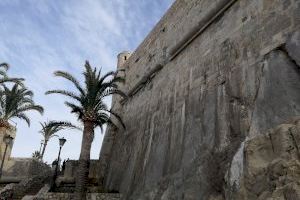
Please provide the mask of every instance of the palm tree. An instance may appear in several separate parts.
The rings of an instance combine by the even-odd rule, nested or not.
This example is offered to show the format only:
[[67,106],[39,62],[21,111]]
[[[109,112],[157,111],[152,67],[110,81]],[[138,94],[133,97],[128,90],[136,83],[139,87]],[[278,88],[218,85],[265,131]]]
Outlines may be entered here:
[[6,63],[0,63],[0,84],[2,84],[6,82],[10,82],[21,83],[21,81],[25,80],[22,78],[10,78],[6,75],[8,74],[6,73],[9,68],[9,65]]
[[40,159],[40,152],[38,151],[34,151],[32,154],[32,158],[37,160]]
[[80,129],[78,128],[69,122],[60,121],[56,121],[52,120],[47,122],[41,123],[40,121],[42,128],[40,131],[40,132],[44,138],[44,144],[42,152],[40,156],[40,157],[42,160],[46,149],[46,148],[48,141],[53,137],[57,137],[56,133],[66,128],[73,128]]
[[85,70],[83,73],[85,83],[83,87],[76,78],[67,72],[59,71],[54,72],[55,76],[64,78],[73,83],[77,91],[75,92],[64,90],[54,90],[46,92],[46,94],[50,94],[54,93],[64,95],[72,99],[72,102],[66,101],[65,105],[71,109],[71,113],[76,114],[79,121],[83,123],[84,128],[83,133],[79,163],[77,170],[75,193],[75,199],[79,200],[86,199],[85,193],[88,176],[88,172],[89,166],[91,145],[94,138],[94,131],[96,127],[102,128],[104,124],[108,124],[117,127],[115,121],[110,117],[113,117],[119,121],[124,128],[125,128],[124,124],[118,115],[110,110],[108,108],[104,101],[104,98],[113,94],[117,94],[126,97],[124,93],[118,89],[118,83],[123,82],[123,78],[117,76],[117,71],[110,72],[101,77],[101,71],[91,67],[88,61],[85,62]]
[[8,121],[13,118],[18,118],[26,121],[28,125],[29,127],[30,125],[30,120],[28,116],[26,114],[27,111],[36,111],[40,113],[41,114],[43,114],[43,107],[35,104],[32,98],[33,96],[33,92],[29,90],[25,87],[15,83],[12,87],[11,89],[4,85],[3,86],[3,90],[0,90],[0,127],[10,128],[11,127]]

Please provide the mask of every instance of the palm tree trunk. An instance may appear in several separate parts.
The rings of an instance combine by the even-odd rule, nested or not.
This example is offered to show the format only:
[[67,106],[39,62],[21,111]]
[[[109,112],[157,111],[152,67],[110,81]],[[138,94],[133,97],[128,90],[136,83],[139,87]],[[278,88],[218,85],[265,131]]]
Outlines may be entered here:
[[84,124],[83,136],[82,141],[81,151],[78,165],[76,175],[75,197],[75,200],[85,200],[86,198],[86,193],[88,178],[89,171],[90,157],[91,145],[94,138],[94,123],[90,121],[85,121]]
[[47,142],[49,141],[45,140],[42,152],[41,156],[41,160],[42,160],[44,155],[47,144]]

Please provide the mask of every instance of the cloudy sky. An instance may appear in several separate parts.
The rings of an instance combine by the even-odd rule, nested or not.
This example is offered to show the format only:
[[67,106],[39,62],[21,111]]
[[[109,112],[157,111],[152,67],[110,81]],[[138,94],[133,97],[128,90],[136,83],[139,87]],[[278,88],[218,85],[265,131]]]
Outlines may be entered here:
[[[32,112],[30,115],[32,120],[31,127],[27,127],[25,122],[14,120],[17,124],[17,134],[12,153],[13,157],[30,157],[32,152],[39,149],[42,137],[38,132],[40,128],[39,121],[44,121],[48,119],[77,121],[63,104],[65,98],[55,95],[44,96],[44,92],[51,89],[72,88],[67,82],[53,76],[53,72],[58,69],[71,72],[80,79],[85,59],[89,60],[92,66],[102,67],[104,72],[116,69],[116,57],[119,52],[126,50],[133,51],[141,42],[170,6],[174,0],[51,0],[0,0],[0,62],[7,62],[12,66],[8,75],[16,77],[25,77],[27,86],[36,93],[34,97],[36,103],[43,105],[45,109],[44,117]],[[77,131],[62,131],[59,136],[64,136],[67,140],[62,152],[62,158],[78,159],[81,145],[81,133]],[[54,160],[58,152],[58,139],[54,138],[48,145],[45,155],[45,160],[49,163]],[[97,129],[92,149],[92,159],[98,158],[103,136]]]

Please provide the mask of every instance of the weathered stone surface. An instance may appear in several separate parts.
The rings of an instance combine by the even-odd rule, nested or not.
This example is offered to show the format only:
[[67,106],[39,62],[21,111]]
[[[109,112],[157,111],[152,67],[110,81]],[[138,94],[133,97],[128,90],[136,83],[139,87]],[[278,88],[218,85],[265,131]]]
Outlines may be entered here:
[[[300,25],[299,21],[300,1],[260,0],[201,0],[177,0],[168,12],[138,48],[120,68],[125,70],[126,83],[121,88],[131,95],[127,101],[113,103],[113,109],[121,114],[127,130],[108,129],[101,152],[99,170],[102,174],[100,178],[107,190],[116,190],[125,195],[125,199],[201,199],[227,199],[234,200],[242,192],[234,189],[235,184],[244,184],[245,169],[250,168],[250,172],[259,174],[262,169],[267,169],[276,174],[277,168],[292,169],[297,168],[299,162],[292,157],[277,163],[274,159],[258,163],[264,165],[256,167],[249,159],[245,165],[244,149],[250,149],[248,141],[255,137],[261,148],[268,148],[272,145],[265,147],[265,141],[257,138],[272,128],[300,115],[300,76],[298,58],[299,47],[298,42]],[[281,191],[294,191],[298,186],[293,183],[280,186],[269,194],[265,182],[256,180],[264,176],[253,177],[249,176],[247,180],[261,199],[283,195]],[[286,143],[278,142],[278,148],[285,148]],[[240,187],[247,194],[249,187]]]
[[[73,198],[73,194],[65,193],[44,193],[46,194],[41,194],[37,197],[38,196],[28,196],[23,198],[23,200],[72,200]],[[88,194],[87,195],[87,200],[120,200],[122,196],[120,194],[104,193],[90,193]]]
[[[73,193],[75,189],[75,184],[76,172],[78,165],[78,160],[69,160],[65,162],[65,167],[62,174],[58,176],[56,180],[56,184],[57,188],[56,188],[55,192],[66,193]],[[107,192],[102,189],[102,188],[98,181],[98,173],[99,175],[98,166],[98,160],[91,160],[90,163],[89,168],[88,185],[87,192],[92,193]]]
[[[78,160],[68,160],[67,162],[66,160],[63,176],[62,178],[66,178],[67,179],[71,178],[75,178],[77,172],[76,172],[78,164]],[[92,160],[90,161],[89,174],[89,178],[91,178],[96,179],[96,178],[98,175],[97,167],[98,161],[99,160]]]
[[36,175],[30,178],[27,178],[23,180],[18,183],[14,184],[9,184],[9,186],[4,188],[0,191],[0,197],[7,197],[2,199],[6,200],[9,199],[20,199],[26,195],[28,194],[33,195],[37,193],[43,187],[45,183],[49,181],[49,178],[50,174],[39,174],[41,175]]
[[[271,129],[265,134],[257,136],[245,142],[242,153],[242,159],[244,164],[239,170],[243,172],[234,184],[230,181],[228,185],[230,186],[227,194],[226,199],[245,199],[249,200],[282,199],[289,200],[300,199],[300,148],[300,118],[284,124],[282,124],[274,129]],[[230,175],[226,179],[230,180]]]
[[291,35],[292,36],[288,39],[286,47],[288,51],[288,53],[291,58],[295,63],[298,67],[300,70],[300,50],[299,52],[300,46],[300,31],[298,31]]
[[[4,154],[4,150],[5,152],[6,145],[4,141],[4,137],[7,135],[12,136],[10,137],[15,138],[16,136],[16,128],[13,126],[12,125],[10,129],[2,127],[0,127],[0,156],[1,160],[0,162],[1,164]],[[7,162],[10,158],[11,153],[13,145],[13,143],[8,145],[5,157],[5,164],[7,164]]]
[[5,165],[3,173],[3,179],[10,178],[16,178],[20,180],[37,175],[41,174],[50,173],[51,169],[48,165],[35,159],[29,158],[10,158],[6,164]]
[[[8,184],[8,185],[1,190],[0,191],[0,200],[2,196],[10,197],[15,199],[19,199],[28,194],[35,194],[43,187],[45,183],[49,181],[49,178],[52,174],[51,168],[46,164],[36,160],[32,159],[16,159],[15,161],[9,170],[5,171],[4,175],[1,179],[1,184]],[[7,183],[15,183],[13,184],[9,184]]]

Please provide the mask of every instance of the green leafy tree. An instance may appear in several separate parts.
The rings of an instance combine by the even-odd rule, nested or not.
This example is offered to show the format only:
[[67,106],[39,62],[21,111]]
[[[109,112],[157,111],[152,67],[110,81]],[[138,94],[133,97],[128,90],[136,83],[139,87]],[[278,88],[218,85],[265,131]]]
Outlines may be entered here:
[[104,98],[113,94],[117,94],[126,97],[124,93],[118,89],[118,83],[123,82],[123,78],[117,76],[117,72],[110,72],[101,77],[101,71],[91,67],[88,61],[85,62],[85,71],[83,72],[84,80],[84,88],[76,78],[67,72],[57,71],[54,73],[56,76],[64,78],[71,82],[76,87],[76,92],[64,90],[54,90],[46,92],[46,94],[60,94],[68,97],[73,101],[66,101],[65,105],[71,109],[71,113],[76,114],[79,121],[83,122],[83,133],[81,149],[77,171],[75,193],[75,199],[79,200],[86,199],[86,189],[90,159],[91,144],[94,138],[94,129],[98,127],[102,128],[104,124],[109,124],[117,127],[116,120],[112,120],[112,116],[124,127],[125,127],[120,117],[115,113],[108,109],[108,108],[104,101]]
[[36,111],[40,113],[41,114],[43,114],[43,107],[39,105],[36,105],[33,100],[33,92],[29,90],[25,87],[16,83],[11,87],[13,88],[8,88],[8,87],[4,85],[2,90],[0,90],[0,127],[3,127],[10,128],[9,120],[14,118],[18,118],[22,120],[25,120],[28,125],[29,127],[30,125],[30,120],[28,116],[27,117],[26,112],[31,111]]
[[56,133],[64,129],[69,128],[74,128],[79,129],[79,128],[69,122],[61,121],[57,121],[51,120],[51,121],[40,123],[42,127],[42,128],[40,131],[44,139],[44,143],[42,152],[40,158],[43,159],[44,154],[49,140],[53,137],[58,137],[58,135],[56,135]]

